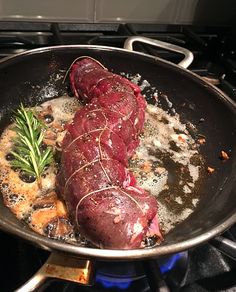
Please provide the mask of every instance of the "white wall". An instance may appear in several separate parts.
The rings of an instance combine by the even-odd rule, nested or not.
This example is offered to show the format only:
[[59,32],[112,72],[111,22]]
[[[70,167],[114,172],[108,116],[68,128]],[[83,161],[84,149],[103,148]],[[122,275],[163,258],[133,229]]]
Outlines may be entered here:
[[236,0],[39,0],[0,0],[0,20],[33,20],[74,21],[84,23],[89,22],[93,23],[102,22],[151,22],[167,24],[190,24],[194,23],[205,24],[230,24],[232,20],[236,17]]

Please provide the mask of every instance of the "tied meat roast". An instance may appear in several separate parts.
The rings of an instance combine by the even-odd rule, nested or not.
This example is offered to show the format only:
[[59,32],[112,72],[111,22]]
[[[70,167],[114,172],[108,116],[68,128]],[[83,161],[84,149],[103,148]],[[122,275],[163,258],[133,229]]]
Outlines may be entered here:
[[121,76],[110,72],[97,61],[89,57],[84,57],[76,60],[71,67],[70,74],[70,85],[76,97],[83,101],[85,105],[75,113],[73,120],[67,127],[67,131],[62,144],[61,168],[57,178],[58,187],[67,204],[70,215],[80,233],[94,245],[101,248],[124,249],[143,248],[146,237],[161,238],[157,216],[157,203],[155,198],[137,185],[135,178],[128,168],[128,160],[133,154],[139,143],[139,136],[144,126],[146,102],[142,95],[139,87]]

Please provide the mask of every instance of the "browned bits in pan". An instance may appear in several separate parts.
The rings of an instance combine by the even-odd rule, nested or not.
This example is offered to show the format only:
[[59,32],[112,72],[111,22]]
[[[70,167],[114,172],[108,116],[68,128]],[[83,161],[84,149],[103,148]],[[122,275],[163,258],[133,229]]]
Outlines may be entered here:
[[164,200],[169,204],[171,200],[171,197],[169,196],[167,197],[165,197]]
[[156,167],[154,171],[156,173],[160,175],[164,173],[166,171],[165,168],[161,167]]
[[179,141],[183,143],[187,142],[186,141],[185,137],[184,139],[182,135],[179,135],[178,138]]
[[63,202],[57,199],[57,194],[53,191],[45,195],[38,197],[34,202],[32,207],[32,211],[30,215],[31,220],[30,221],[30,227],[35,231],[41,234],[45,234],[50,237],[59,238],[65,238],[69,236],[73,231],[72,227],[68,219],[67,212],[66,208]]
[[197,140],[200,145],[204,145],[206,143],[206,139],[202,137],[201,137]]
[[225,161],[229,159],[229,155],[224,151],[222,150],[220,153],[219,158],[220,156],[220,159]]
[[152,167],[152,164],[149,162],[148,161],[144,162],[144,164],[142,166],[143,171],[147,173],[151,171]]
[[135,160],[139,158],[138,157],[136,153],[135,152],[131,158],[131,160]]
[[215,171],[215,169],[211,167],[207,167],[207,171],[210,175],[211,174]]
[[[50,105],[46,107],[41,111],[37,113],[37,117],[42,120],[46,122],[46,123],[50,123],[52,121],[50,121],[52,115],[52,119],[53,118],[52,114],[53,110],[52,112],[52,107]],[[50,119],[49,118],[50,116]]]

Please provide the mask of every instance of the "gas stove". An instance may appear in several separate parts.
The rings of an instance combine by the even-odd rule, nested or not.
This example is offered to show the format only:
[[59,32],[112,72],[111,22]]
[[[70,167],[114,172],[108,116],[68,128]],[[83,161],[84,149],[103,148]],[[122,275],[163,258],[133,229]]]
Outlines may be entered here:
[[[179,25],[136,24],[117,24],[112,23],[98,24],[54,23],[30,22],[0,22],[0,58],[2,58],[31,49],[48,46],[71,44],[103,45],[122,48],[125,40],[130,36],[139,35],[172,43],[186,48],[193,52],[195,58],[189,69],[196,73],[209,82],[217,86],[236,101],[236,42],[233,38],[230,27],[199,27]],[[41,291],[134,291],[138,292],[147,291],[236,291],[236,281],[235,277],[236,271],[236,225],[219,238],[201,246],[193,249],[156,260],[151,260],[139,262],[121,262],[113,263],[96,261],[95,272],[92,286],[80,286],[76,284],[57,280],[49,280]],[[2,249],[0,257],[2,271],[0,275],[1,283],[1,291],[13,291],[24,283],[36,272],[49,256],[48,252],[39,249],[19,239],[0,231],[0,240]],[[137,43],[135,50],[163,58],[175,63],[181,61],[181,56],[175,53]]]

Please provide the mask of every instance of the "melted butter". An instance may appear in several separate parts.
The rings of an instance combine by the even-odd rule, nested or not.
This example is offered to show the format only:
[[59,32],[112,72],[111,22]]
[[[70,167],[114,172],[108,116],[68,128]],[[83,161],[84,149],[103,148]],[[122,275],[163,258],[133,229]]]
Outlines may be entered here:
[[161,226],[163,231],[167,233],[178,223],[186,219],[194,210],[199,200],[199,188],[201,183],[203,164],[203,160],[199,152],[197,144],[187,129],[186,124],[182,123],[178,114],[171,115],[157,106],[153,105],[148,105],[146,112],[145,124],[139,147],[137,148],[134,156],[131,160],[131,169],[134,173],[140,186],[148,191],[157,198],[159,209],[158,213]]
[[[202,160],[195,142],[189,133],[185,124],[181,123],[178,114],[172,116],[157,106],[152,105],[148,105],[146,113],[146,119],[144,130],[141,136],[140,144],[130,162],[130,167],[134,174],[140,186],[149,191],[152,195],[156,197],[159,205],[159,216],[162,229],[165,233],[172,229],[175,225],[188,217],[194,210],[199,199],[198,191],[201,177]],[[20,220],[32,211],[32,206],[35,200],[55,189],[56,166],[54,162],[48,169],[42,179],[42,189],[38,188],[37,182],[29,183],[23,182],[19,177],[19,172],[12,170],[9,162],[5,158],[12,148],[12,139],[15,133],[12,129],[13,125],[9,125],[3,133],[0,139],[0,165],[1,169],[0,178],[1,183],[0,187],[5,203]],[[54,119],[54,121],[47,126],[52,130],[55,124],[64,125],[70,122],[79,106],[78,101],[74,98],[64,96],[62,97],[50,100],[36,107],[37,112],[42,113],[49,108]],[[64,137],[65,131],[58,131],[56,139],[61,141]],[[197,156],[199,158],[195,164],[191,163],[192,159]]]
[[[40,188],[37,181],[29,183],[22,181],[19,176],[19,170],[12,170],[10,162],[6,159],[6,155],[12,150],[13,144],[13,139],[15,135],[14,124],[10,124],[3,132],[0,139],[0,165],[1,169],[0,176],[0,187],[3,197],[5,205],[15,214],[18,219],[22,220],[30,221],[31,216],[36,213],[35,209],[35,205],[41,203],[47,196],[49,194],[55,190],[55,185],[57,169],[55,162],[52,163],[45,171],[41,179],[41,186]],[[37,114],[41,114],[45,111],[47,111],[49,106],[51,114],[54,117],[53,122],[48,125],[47,131],[54,131],[55,125],[63,125],[71,120],[79,105],[75,98],[74,99],[66,96],[48,101],[35,108]],[[50,200],[51,207],[48,208],[49,219],[55,216],[63,216],[68,217],[66,208],[60,207],[60,203],[64,205],[55,195],[55,199],[53,196]],[[63,139],[65,132],[61,126],[60,131],[55,132],[58,138]],[[42,234],[44,234],[43,225],[36,231]],[[30,228],[36,229],[36,226],[31,226],[29,221]],[[46,210],[44,217],[47,216],[47,212]],[[51,209],[55,209],[54,213]]]
[[73,117],[75,113],[79,106],[79,101],[75,98],[70,97],[66,96],[61,96],[63,97],[56,98],[43,103],[38,107],[37,108],[38,111],[41,111],[45,109],[50,106],[52,110],[52,114],[55,122],[60,123],[69,122]]

